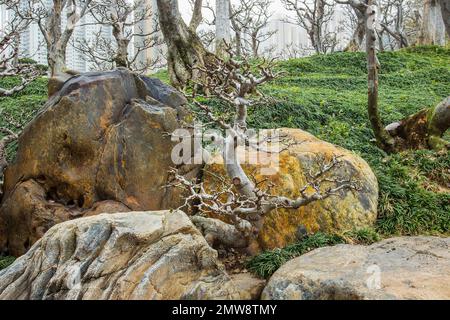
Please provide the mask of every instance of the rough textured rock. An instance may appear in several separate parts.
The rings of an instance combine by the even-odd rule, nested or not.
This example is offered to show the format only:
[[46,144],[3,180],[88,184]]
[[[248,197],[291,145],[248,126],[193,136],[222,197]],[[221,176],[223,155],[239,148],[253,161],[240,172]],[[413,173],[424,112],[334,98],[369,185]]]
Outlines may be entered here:
[[63,72],[56,75],[52,77],[48,80],[48,96],[50,97],[59,91],[64,86],[65,82],[71,78],[73,76],[77,74],[73,73],[67,73]]
[[[163,188],[169,180],[168,171],[171,166],[171,148],[173,144],[167,134],[179,127],[179,121],[185,113],[182,104],[185,100],[180,93],[160,82],[138,77],[122,68],[111,72],[89,73],[72,77],[63,85],[62,89],[51,97],[40,114],[26,127],[19,140],[19,147],[15,161],[5,170],[4,195],[0,209],[0,223],[7,232],[0,232],[0,250],[16,256],[21,255],[52,225],[69,219],[102,212],[101,202],[112,201],[116,204],[107,208],[113,212],[168,209],[178,207],[181,201],[178,190],[167,190]],[[197,175],[198,167],[180,168],[188,176]]]
[[403,237],[384,240],[369,247],[350,245],[342,245],[317,249],[309,253],[290,261],[284,265],[272,276],[262,294],[263,299],[303,300],[322,299],[450,299],[450,238],[422,237]]
[[[360,184],[362,190],[352,190],[342,191],[340,195],[333,196],[325,200],[312,203],[297,210],[278,209],[265,217],[258,241],[261,249],[269,249],[284,246],[296,240],[299,230],[306,228],[308,232],[324,231],[329,232],[336,232],[371,226],[375,221],[377,216],[378,188],[377,179],[368,164],[361,158],[349,151],[318,139],[310,134],[299,129],[281,129],[282,134],[291,142],[296,143],[280,154],[279,164],[262,160],[262,165],[246,164],[243,169],[248,173],[255,173],[257,182],[265,179],[274,184],[272,194],[282,195],[295,198],[300,195],[299,191],[306,183],[306,175],[311,169],[316,171],[318,161],[324,160],[329,161],[335,156],[342,156],[343,165],[333,170],[330,178],[343,180],[351,177]],[[217,180],[214,175],[225,176],[223,164],[214,164],[206,166],[205,185],[208,190],[216,189]],[[278,168],[273,175],[262,176],[260,168],[268,171]],[[246,155],[249,160],[254,154]],[[323,188],[328,187],[324,183]]]
[[226,274],[218,260],[216,251],[210,248],[203,237],[182,211],[159,211],[157,212],[135,212],[112,214],[106,214],[64,222],[53,227],[23,256],[18,259],[7,269],[0,271],[0,299],[168,299],[242,299],[257,298],[262,288],[260,280],[253,280],[247,276],[238,276],[234,280]]
[[450,142],[443,139],[443,136],[450,126],[450,96],[446,98],[434,108],[424,109],[397,122],[391,124],[386,127],[387,132],[396,139],[397,148],[400,150],[411,149],[433,149],[438,151],[450,148]]

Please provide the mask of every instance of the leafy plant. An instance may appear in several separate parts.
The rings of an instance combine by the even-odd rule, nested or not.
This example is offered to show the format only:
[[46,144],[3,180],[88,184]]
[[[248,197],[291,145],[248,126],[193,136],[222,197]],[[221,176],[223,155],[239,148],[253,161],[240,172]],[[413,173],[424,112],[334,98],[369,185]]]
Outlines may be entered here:
[[247,265],[248,270],[256,274],[261,277],[266,278],[270,277],[278,268],[292,258],[302,255],[317,248],[339,244],[345,242],[341,236],[335,235],[330,235],[323,233],[316,233],[316,234],[308,236],[303,240],[281,249],[276,249],[264,252],[250,260]]
[[15,260],[15,258],[13,257],[8,256],[6,257],[1,257],[0,255],[0,270],[2,270],[6,268],[12,264]]

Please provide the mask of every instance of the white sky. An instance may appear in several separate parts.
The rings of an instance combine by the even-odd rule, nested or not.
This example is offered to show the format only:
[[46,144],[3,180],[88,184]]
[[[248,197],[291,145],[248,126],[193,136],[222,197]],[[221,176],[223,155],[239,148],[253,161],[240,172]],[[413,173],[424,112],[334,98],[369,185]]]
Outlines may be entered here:
[[[283,5],[282,5],[280,0],[272,0],[271,10],[274,14],[273,13],[273,18],[274,18],[281,15],[286,15],[287,11],[285,10]],[[191,7],[188,0],[179,0],[179,5],[180,11],[185,19],[190,19],[191,11]],[[215,0],[209,0],[210,5],[215,5]],[[236,0],[231,0],[232,3],[237,3],[240,1]],[[206,10],[203,14],[207,14]]]

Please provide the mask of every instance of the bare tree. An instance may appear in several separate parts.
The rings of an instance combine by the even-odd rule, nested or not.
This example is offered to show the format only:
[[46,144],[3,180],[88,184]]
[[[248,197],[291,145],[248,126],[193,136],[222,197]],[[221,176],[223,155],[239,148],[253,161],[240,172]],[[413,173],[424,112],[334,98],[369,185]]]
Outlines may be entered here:
[[377,41],[376,30],[376,26],[377,2],[374,0],[368,0],[365,14],[366,36],[366,49],[368,69],[368,107],[369,119],[379,147],[386,151],[390,152],[394,151],[395,144],[394,140],[384,127],[379,113],[378,104],[378,74],[380,66],[377,56],[376,39]]
[[159,21],[160,27],[163,34],[165,43],[168,49],[167,54],[168,71],[172,85],[178,88],[184,88],[190,81],[201,82],[201,74],[196,67],[203,67],[212,63],[216,57],[205,48],[195,31],[198,19],[198,15],[201,10],[196,11],[197,16],[193,15],[193,21],[188,27],[181,16],[178,6],[178,0],[157,0]]
[[[234,120],[230,123],[221,116],[216,115],[210,107],[203,104],[194,98],[193,102],[201,114],[222,130],[226,132],[225,136],[213,133],[208,138],[220,147],[227,177],[226,179],[219,178],[218,189],[208,192],[202,183],[188,180],[173,170],[174,182],[170,186],[184,188],[189,191],[190,195],[186,200],[185,206],[191,215],[192,220],[203,232],[210,243],[218,243],[233,247],[248,247],[255,243],[264,215],[278,208],[296,209],[315,201],[324,199],[336,194],[345,189],[358,189],[357,184],[350,179],[346,180],[332,179],[331,171],[342,163],[338,156],[329,161],[319,161],[317,171],[310,174],[308,183],[299,190],[301,195],[294,199],[271,194],[271,186],[263,187],[261,181],[256,181],[242,169],[238,153],[239,146],[244,145],[255,150],[265,152],[273,151],[252,140],[250,132],[247,127],[247,113],[249,107],[258,103],[267,102],[263,96],[254,95],[260,85],[275,78],[279,75],[273,72],[273,60],[264,60],[256,66],[260,74],[252,74],[253,67],[245,57],[240,61],[234,60],[234,54],[229,47],[227,61],[218,59],[215,68],[201,68],[209,80],[207,85],[210,93],[222,101],[227,107],[227,111],[234,115]],[[208,217],[208,213],[220,217],[223,221]],[[282,141],[287,149],[289,141]]]
[[431,148],[440,150],[449,148],[449,143],[441,138],[450,125],[450,102],[448,98],[434,108],[423,110],[400,121],[384,127],[380,116],[378,104],[378,86],[379,82],[378,75],[380,64],[377,57],[377,48],[376,44],[377,38],[377,29],[376,16],[378,11],[376,0],[368,0],[366,7],[365,15],[366,35],[366,47],[368,70],[368,110],[369,118],[378,146],[387,152],[395,152],[406,149]]
[[420,13],[422,4],[420,1],[414,0],[380,0],[380,13],[381,17],[380,22],[380,28],[378,31],[380,42],[380,47],[384,48],[387,44],[392,50],[407,47],[410,45],[418,42],[422,25],[422,17]]
[[[28,61],[23,62],[19,57],[20,34],[29,26],[30,21],[22,18],[17,15],[13,15],[10,20],[5,22],[4,30],[0,30],[0,79],[7,78],[12,78],[21,79],[18,84],[8,87],[0,87],[0,97],[10,96],[22,90],[40,76],[43,74],[42,69],[38,66]],[[5,5],[7,10],[10,10],[14,8],[15,3],[8,0],[0,0],[0,5]]]
[[[66,57],[66,49],[72,35],[76,26],[82,17],[86,15],[89,11],[92,0],[52,0],[53,4],[49,7],[45,2],[39,0],[19,1],[15,1],[14,8],[15,14],[22,18],[36,23],[43,35],[47,46],[47,58],[51,76],[53,76],[63,71],[65,67]],[[63,29],[63,14],[66,13],[66,23]]]
[[272,3],[272,0],[240,0],[237,5],[232,6],[231,11],[231,17],[232,27],[235,34],[235,43],[237,55],[239,56],[249,48],[253,57],[259,57],[261,53],[260,50],[261,44],[270,39],[277,31],[271,30],[267,30],[268,25],[273,13],[269,10]]
[[400,48],[404,48],[409,46],[408,38],[404,30],[404,21],[406,18],[405,5],[406,1],[400,0],[389,0],[385,1],[380,1],[380,9],[382,17],[380,25],[382,29],[377,32],[385,32],[391,37],[395,39],[396,45],[393,47]]
[[355,28],[352,34],[351,39],[348,44],[343,51],[358,51],[362,44],[365,36],[366,28],[365,24],[366,18],[366,11],[368,3],[368,0],[335,0],[336,3],[341,4],[347,5],[351,7],[356,18]]
[[[73,44],[76,50],[84,54],[96,68],[102,70],[117,67],[124,67],[137,72],[144,73],[154,68],[161,62],[159,56],[147,58],[145,54],[149,49],[159,47],[162,43],[162,39],[159,38],[159,27],[151,7],[145,0],[137,0],[133,2],[126,0],[97,0],[91,14],[96,22],[81,24],[84,25],[92,24],[102,26],[91,40],[83,39],[77,39]],[[104,36],[105,31],[109,31],[111,27],[114,42],[108,37]],[[129,55],[129,44],[134,43],[134,53]]]
[[297,24],[306,30],[312,45],[316,53],[326,53],[332,51],[336,46],[336,33],[328,30],[328,25],[333,16],[335,6],[334,2],[328,3],[324,0],[281,0],[286,9],[294,13],[296,18],[292,19],[286,19],[287,22]]

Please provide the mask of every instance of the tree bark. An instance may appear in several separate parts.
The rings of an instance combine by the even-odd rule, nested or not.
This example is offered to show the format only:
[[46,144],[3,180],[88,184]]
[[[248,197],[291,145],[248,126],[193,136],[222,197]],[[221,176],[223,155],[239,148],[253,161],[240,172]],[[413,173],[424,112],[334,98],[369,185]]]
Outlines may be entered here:
[[216,37],[215,41],[216,45],[216,55],[220,57],[226,56],[225,45],[229,42],[231,37],[230,16],[230,4],[229,0],[216,0]]
[[198,36],[186,25],[181,16],[178,7],[178,0],[157,0],[157,4],[159,12],[159,19],[160,25],[168,51],[167,61],[170,80],[173,86],[183,90],[189,82],[202,82],[202,72],[196,70],[196,67],[205,67],[215,56],[205,49]]
[[203,5],[203,1],[201,0],[196,0],[194,4],[192,19],[191,19],[189,27],[192,31],[192,32],[196,32],[203,19],[202,11]]
[[233,16],[233,15],[231,4],[229,9],[230,11],[230,22],[232,26],[235,33],[235,45],[236,55],[239,59],[242,55],[242,32],[241,28]]
[[445,45],[445,27],[441,8],[440,1],[436,0],[425,0],[424,5],[424,10],[421,33],[419,41],[421,45]]
[[360,49],[365,36],[365,31],[364,18],[360,19],[362,20],[358,20],[358,23],[356,28],[353,34],[351,39],[348,44],[344,49],[345,52],[356,52]]
[[368,68],[368,113],[371,124],[378,146],[387,152],[393,152],[395,143],[393,138],[389,134],[383,125],[379,114],[378,105],[378,76],[379,64],[376,53],[376,35],[375,28],[376,12],[375,8],[377,4],[375,0],[369,0],[368,3],[369,8],[366,11],[366,48]]
[[440,5],[441,9],[441,13],[448,37],[450,37],[450,1],[446,0],[439,0]]
[[124,35],[124,31],[119,24],[115,24],[111,27],[113,27],[113,35],[116,41],[117,45],[117,51],[114,60],[116,67],[121,67],[130,68],[129,64],[128,63],[128,47],[130,40]]
[[253,56],[254,58],[258,58],[259,54],[259,47],[257,34],[252,34],[251,36],[251,40]]

